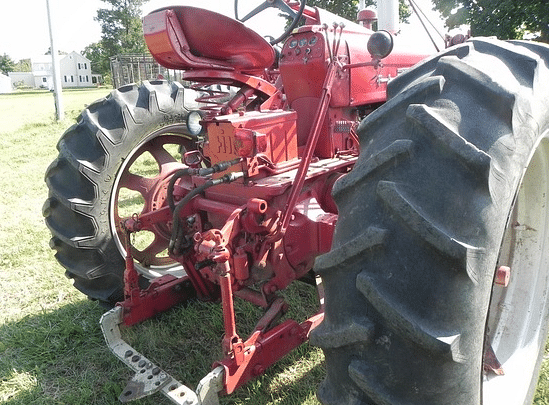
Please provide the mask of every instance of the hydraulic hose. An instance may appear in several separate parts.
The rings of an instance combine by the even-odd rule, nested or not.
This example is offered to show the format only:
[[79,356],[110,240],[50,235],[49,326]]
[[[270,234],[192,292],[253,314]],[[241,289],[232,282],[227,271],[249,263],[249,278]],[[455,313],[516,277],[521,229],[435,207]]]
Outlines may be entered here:
[[216,179],[211,179],[205,182],[204,184],[193,189],[180,201],[178,203],[173,212],[172,223],[172,235],[169,243],[168,250],[171,254],[176,254],[178,253],[175,248],[181,244],[181,240],[183,236],[183,231],[180,225],[180,218],[179,216],[182,210],[190,200],[210,187],[224,183],[229,183],[245,176],[245,172],[234,172],[223,175],[223,177]]
[[180,178],[185,176],[192,175],[207,176],[219,172],[224,171],[241,161],[241,158],[237,158],[232,160],[218,163],[209,168],[201,168],[197,169],[193,168],[185,168],[177,171],[172,177],[168,185],[167,195],[167,199],[170,210],[173,213],[175,209],[175,203],[173,197],[173,193],[176,181]]
[[167,199],[170,210],[173,213],[175,209],[175,205],[173,197],[173,194],[175,183],[178,179],[185,176],[190,175],[191,168],[186,168],[184,169],[178,170],[172,177],[168,185],[167,195]]

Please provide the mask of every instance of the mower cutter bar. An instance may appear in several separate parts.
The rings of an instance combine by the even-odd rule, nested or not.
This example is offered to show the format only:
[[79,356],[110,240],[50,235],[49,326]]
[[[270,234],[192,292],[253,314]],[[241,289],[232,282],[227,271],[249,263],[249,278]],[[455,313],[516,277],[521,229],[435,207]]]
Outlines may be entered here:
[[153,363],[123,340],[121,336],[119,325],[123,323],[123,307],[117,306],[102,315],[100,323],[107,345],[114,355],[136,372],[135,376],[130,380],[118,399],[124,403],[150,395],[159,391],[171,400],[174,404],[183,405],[219,405],[218,393],[223,389],[224,368],[220,366],[213,370],[200,381],[196,392],[181,383]]

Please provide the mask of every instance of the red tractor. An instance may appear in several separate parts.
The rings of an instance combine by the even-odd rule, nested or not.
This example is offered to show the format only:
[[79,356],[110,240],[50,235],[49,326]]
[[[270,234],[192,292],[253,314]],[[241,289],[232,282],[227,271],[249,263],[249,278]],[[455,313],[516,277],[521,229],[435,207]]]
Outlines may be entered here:
[[[541,44],[480,38],[458,44],[430,57],[399,46],[386,31],[374,31],[298,1],[267,0],[244,20],[273,5],[292,15],[284,35],[270,43],[238,21],[208,10],[181,6],[159,9],[144,18],[144,34],[151,53],[163,67],[181,70],[188,89],[176,82],[156,81],[124,86],[86,108],[58,142],[59,155],[45,174],[50,193],[43,212],[53,235],[51,246],[77,288],[91,298],[114,306],[100,322],[110,349],[137,373],[120,396],[124,402],[160,391],[177,404],[216,404],[219,394],[231,393],[308,339],[324,350],[327,373],[317,395],[323,404],[523,404],[532,401],[546,337],[549,295],[549,68],[549,48]],[[195,299],[221,302],[225,333],[221,342],[224,355],[193,392],[123,341],[118,326],[138,323],[177,304]],[[319,285],[320,311],[303,322],[279,319],[289,306],[278,293],[296,280]],[[250,336],[239,336],[233,303],[236,296],[265,309]],[[156,165],[148,176],[137,170],[146,155]],[[196,94],[200,108],[190,111],[188,94]],[[127,200],[140,201],[136,212]]]

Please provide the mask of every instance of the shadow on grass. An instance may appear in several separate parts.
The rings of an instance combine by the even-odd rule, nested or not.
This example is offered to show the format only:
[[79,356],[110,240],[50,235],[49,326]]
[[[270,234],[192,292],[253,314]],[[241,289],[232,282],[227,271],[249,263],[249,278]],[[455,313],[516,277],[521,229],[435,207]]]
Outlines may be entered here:
[[[271,402],[264,402],[288,405],[300,405],[305,404],[312,405],[319,404],[316,395],[318,387],[325,375],[324,358],[320,350],[304,344],[274,365],[263,375],[259,377],[257,381],[251,381],[232,395],[242,399],[242,403],[246,403],[247,398],[252,404],[254,399],[266,394],[272,398]],[[230,404],[234,403],[229,400],[225,403]],[[249,393],[245,398],[244,393]]]
[[21,404],[116,404],[116,393],[121,390],[120,378],[129,375],[110,354],[104,343],[97,321],[104,310],[92,301],[82,301],[66,305],[57,310],[25,317],[18,321],[0,326],[0,403],[12,405]]
[[[53,404],[87,405],[94,404],[106,405],[119,403],[117,397],[133,373],[110,353],[103,339],[98,322],[104,309],[94,302],[84,300],[79,302],[68,304],[56,310],[25,317],[20,320],[0,326],[0,403],[8,405]],[[139,350],[179,380],[193,388],[210,369],[212,362],[219,358],[222,332],[222,318],[220,305],[197,302],[184,307],[176,308],[123,332],[126,339]],[[299,348],[270,369],[257,380],[250,382],[230,396],[221,398],[221,404],[313,404],[316,387],[322,378],[323,368],[317,354],[306,345]],[[135,404],[171,404],[168,400],[158,393]],[[303,369],[293,376],[295,369]]]

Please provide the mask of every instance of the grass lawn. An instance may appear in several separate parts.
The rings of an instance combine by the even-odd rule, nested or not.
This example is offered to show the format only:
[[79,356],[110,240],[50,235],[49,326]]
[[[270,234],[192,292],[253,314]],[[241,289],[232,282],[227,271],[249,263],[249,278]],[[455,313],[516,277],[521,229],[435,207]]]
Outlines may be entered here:
[[[132,373],[109,352],[103,339],[98,322],[105,310],[96,303],[88,300],[71,285],[49,247],[50,234],[44,223],[41,210],[48,193],[43,179],[47,167],[57,155],[56,144],[63,131],[71,125],[85,105],[110,93],[103,88],[64,92],[66,119],[58,124],[54,120],[54,102],[52,93],[0,95],[0,188],[4,196],[0,208],[0,371],[0,404],[16,405],[43,404],[91,405],[119,404],[118,397]],[[193,389],[200,379],[210,371],[212,362],[220,358],[220,340],[223,328],[221,309],[217,304],[197,303],[186,308],[179,308],[125,331],[125,337],[148,357]],[[317,404],[315,390],[323,374],[323,357],[320,350],[304,345],[259,378],[230,396],[221,400],[221,404]],[[161,405],[171,403],[159,393],[135,403]],[[304,294],[310,308],[315,305],[315,291],[295,289],[293,296]],[[254,310],[244,302],[236,306],[240,316]],[[295,314],[297,320],[306,318],[304,314]]]
[[[118,404],[117,398],[132,373],[106,349],[98,323],[104,309],[78,292],[64,276],[64,270],[56,262],[48,245],[50,237],[40,211],[48,193],[43,177],[47,167],[57,155],[55,145],[62,132],[73,123],[78,114],[86,105],[109,93],[104,88],[64,92],[66,115],[64,122],[57,123],[53,120],[54,112],[53,96],[50,92],[27,94],[0,95],[0,187],[3,195],[0,207],[0,389],[0,404],[14,405],[43,404],[99,404]],[[193,387],[210,369],[211,363],[220,356],[220,339],[223,327],[221,310],[218,304],[194,303],[186,308],[177,308],[124,332],[127,339],[147,356],[183,382]],[[221,404],[317,404],[314,392],[324,373],[323,356],[318,349],[304,345],[259,378],[222,400]],[[549,404],[549,366],[546,362],[542,371],[535,404]],[[289,294],[314,307],[315,293],[311,289],[296,288]],[[160,405],[170,403],[162,395],[156,395],[135,403]],[[258,311],[245,303],[237,305],[237,315],[241,320],[244,314]],[[305,318],[304,305],[295,305],[297,320]]]

